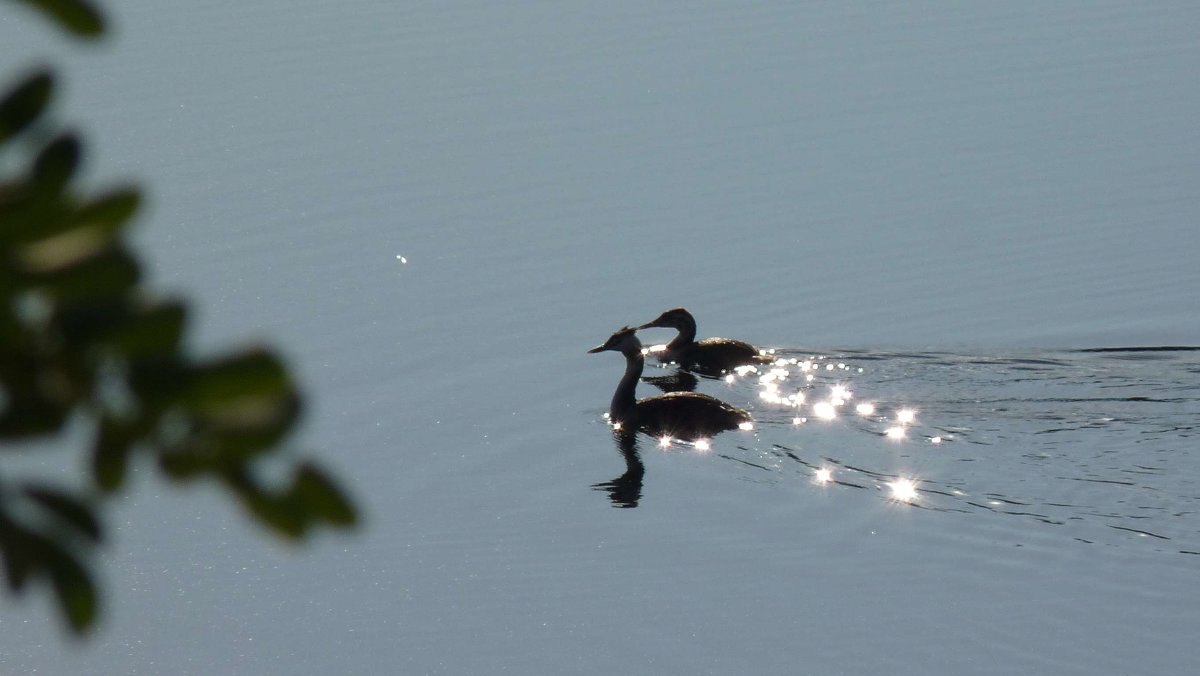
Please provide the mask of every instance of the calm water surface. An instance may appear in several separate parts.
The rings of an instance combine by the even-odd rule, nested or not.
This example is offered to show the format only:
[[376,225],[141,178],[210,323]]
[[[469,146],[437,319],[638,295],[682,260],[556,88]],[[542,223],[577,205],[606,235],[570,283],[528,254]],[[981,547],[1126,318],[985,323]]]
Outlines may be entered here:
[[[368,515],[364,531],[295,552],[260,534],[213,488],[166,489],[146,466],[110,516],[112,542],[99,565],[107,592],[105,625],[87,644],[66,643],[44,601],[6,599],[0,609],[0,673],[225,674],[357,673],[729,673],[1062,674],[1191,673],[1200,621],[1200,467],[1194,457],[1200,359],[1196,351],[1083,352],[1077,348],[1200,344],[1200,229],[1200,87],[1200,13],[1189,3],[865,3],[687,3],[327,3],[120,3],[113,42],[96,50],[67,46],[21,14],[0,16],[4,71],[37,54],[67,63],[64,116],[90,135],[92,181],[132,177],[149,184],[154,199],[139,234],[157,287],[196,299],[196,350],[264,337],[283,346],[313,397],[297,449],[314,449],[354,490]],[[602,416],[621,371],[619,356],[584,354],[614,330],[682,304],[696,312],[701,334],[741,338],[778,350],[773,395],[759,373],[697,387],[754,412],[756,430],[719,435],[707,450],[643,438],[634,449],[615,444]],[[849,390],[829,420],[818,413],[836,385]],[[804,393],[801,408],[778,398]]]

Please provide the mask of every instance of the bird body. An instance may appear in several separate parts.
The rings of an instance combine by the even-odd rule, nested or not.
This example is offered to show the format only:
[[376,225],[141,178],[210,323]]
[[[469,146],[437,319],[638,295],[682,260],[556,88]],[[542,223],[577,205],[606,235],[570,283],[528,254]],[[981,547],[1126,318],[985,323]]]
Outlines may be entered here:
[[683,368],[707,375],[719,375],[740,366],[770,363],[772,359],[762,353],[752,345],[743,341],[723,338],[708,338],[696,341],[696,320],[684,307],[664,311],[657,319],[636,328],[674,328],[678,330],[676,337],[660,349],[652,349],[651,353],[662,362],[674,362]]

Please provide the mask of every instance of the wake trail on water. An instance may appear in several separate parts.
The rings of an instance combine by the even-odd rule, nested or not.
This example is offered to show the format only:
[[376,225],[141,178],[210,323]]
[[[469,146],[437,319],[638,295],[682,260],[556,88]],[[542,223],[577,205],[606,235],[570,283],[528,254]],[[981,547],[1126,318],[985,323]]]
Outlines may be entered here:
[[1151,346],[986,353],[843,351],[820,354],[796,350],[776,350],[777,363],[724,381],[704,380],[699,389],[752,409],[758,426],[752,443],[739,442],[736,452],[717,451],[737,471],[783,484],[801,482],[815,490],[852,490],[874,498],[902,502],[915,508],[980,517],[1014,519],[1008,531],[1019,535],[1024,524],[1056,528],[1080,543],[1122,546],[1139,543],[1167,552],[1200,555],[1200,463],[1193,457],[1200,414],[1200,348],[1189,346]]

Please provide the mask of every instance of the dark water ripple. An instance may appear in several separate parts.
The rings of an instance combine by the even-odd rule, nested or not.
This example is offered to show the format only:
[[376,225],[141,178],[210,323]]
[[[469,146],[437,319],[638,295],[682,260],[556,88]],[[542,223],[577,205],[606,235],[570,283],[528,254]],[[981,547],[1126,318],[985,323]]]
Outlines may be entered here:
[[[1012,519],[1004,530],[1019,541],[1024,529],[1053,527],[1079,542],[1110,546],[1148,546],[1164,552],[1200,554],[1200,458],[1195,457],[1195,435],[1200,419],[1200,351],[1193,348],[1116,348],[995,355],[935,353],[841,352],[822,356],[795,351],[778,351],[779,358],[813,364],[806,372],[789,363],[779,389],[805,392],[806,402],[799,408],[760,398],[759,376],[749,375],[732,384],[703,379],[699,389],[752,409],[759,424],[753,442],[732,436],[716,445],[718,456],[731,462],[736,473],[824,490],[853,490],[873,499],[895,500],[892,482],[911,479],[916,496],[904,502],[913,508],[963,514],[963,518]],[[850,388],[854,397],[839,408],[836,420],[817,419],[812,408],[835,384]],[[903,439],[888,438],[886,430],[897,425],[896,412],[907,406],[917,412]],[[859,402],[872,402],[876,410],[867,416],[854,411]],[[813,481],[821,469],[831,472],[828,481]]]

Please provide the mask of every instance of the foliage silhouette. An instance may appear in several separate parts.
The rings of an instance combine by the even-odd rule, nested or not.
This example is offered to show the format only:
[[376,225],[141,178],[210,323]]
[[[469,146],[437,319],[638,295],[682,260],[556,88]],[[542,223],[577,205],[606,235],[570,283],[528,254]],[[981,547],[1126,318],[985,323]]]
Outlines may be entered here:
[[[88,563],[104,537],[100,505],[122,487],[133,455],[151,455],[166,478],[178,482],[210,479],[227,487],[259,523],[291,540],[300,540],[321,524],[345,529],[356,524],[356,510],[341,489],[313,463],[293,459],[289,481],[265,481],[254,470],[265,457],[281,455],[279,447],[299,418],[302,399],[281,359],[267,347],[255,347],[214,358],[196,359],[185,352],[187,305],[184,300],[159,297],[141,285],[141,265],[123,236],[141,201],[136,187],[120,187],[96,196],[85,196],[72,186],[84,148],[76,134],[57,130],[48,118],[57,83],[53,71],[41,70],[27,75],[0,96],[0,167],[25,165],[10,175],[0,175],[0,453],[33,452],[28,443],[59,440],[68,424],[91,430],[90,471],[79,490],[0,477],[0,548],[9,589],[21,594],[34,579],[50,583],[68,626],[78,635],[94,625],[98,610],[98,593]],[[19,0],[78,37],[94,38],[104,31],[103,17],[91,4],[77,0]],[[25,161],[3,162],[14,155]]]

